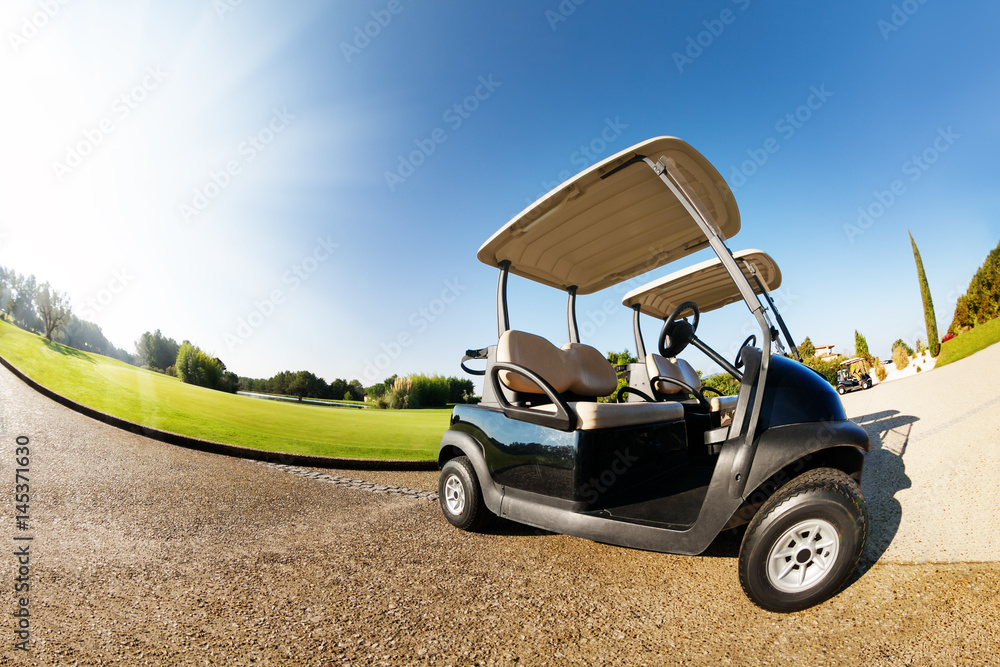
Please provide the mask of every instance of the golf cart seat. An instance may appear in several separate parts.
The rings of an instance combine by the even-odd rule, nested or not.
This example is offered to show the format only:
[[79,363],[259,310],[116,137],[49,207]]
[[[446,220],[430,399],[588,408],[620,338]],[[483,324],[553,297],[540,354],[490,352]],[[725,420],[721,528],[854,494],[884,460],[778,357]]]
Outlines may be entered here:
[[[687,389],[682,385],[687,385],[696,390],[700,391],[702,387],[700,378],[691,365],[683,359],[675,358],[666,358],[657,354],[650,353],[646,355],[646,364],[648,374],[656,392],[666,395],[687,394]],[[710,409],[712,413],[726,413],[735,410],[738,400],[738,396],[706,396]]]
[[[578,343],[567,343],[560,349],[544,338],[521,331],[509,330],[500,335],[496,355],[497,362],[526,369],[539,377],[561,399],[572,399],[565,402],[574,417],[577,430],[591,430],[676,421],[684,419],[683,407],[677,403],[598,403],[595,398],[613,394],[617,386],[617,376],[611,363],[593,347]],[[541,385],[514,371],[499,370],[499,378],[506,389],[535,398],[550,394]],[[558,410],[553,402],[529,406],[530,410],[555,414]]]

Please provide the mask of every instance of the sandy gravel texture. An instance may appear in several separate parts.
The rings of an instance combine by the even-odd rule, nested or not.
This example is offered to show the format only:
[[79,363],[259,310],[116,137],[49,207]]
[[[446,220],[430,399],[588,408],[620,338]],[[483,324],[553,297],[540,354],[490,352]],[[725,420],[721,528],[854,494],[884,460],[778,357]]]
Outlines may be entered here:
[[[465,534],[450,527],[432,502],[334,485],[247,461],[173,447],[94,422],[36,394],[5,371],[0,372],[0,476],[13,485],[15,436],[31,437],[31,652],[14,651],[13,618],[6,612],[0,621],[0,664],[77,665],[333,665],[366,664],[502,665],[617,664],[990,664],[1000,649],[1000,564],[877,563],[866,569],[835,599],[799,614],[777,615],[758,610],[744,596],[737,581],[737,540],[726,534],[702,557],[682,557],[618,548],[504,523],[487,535]],[[14,558],[10,547],[0,570],[11,581],[0,586],[3,609],[14,610]],[[433,475],[393,473],[375,482],[418,488]],[[1,539],[13,546],[15,512],[9,500]],[[903,455],[907,473],[915,479],[914,444]]]
[[862,487],[872,514],[872,532],[866,557],[884,562],[959,562],[1000,560],[1000,532],[996,527],[1000,513],[1000,395],[1000,345],[995,345],[965,359],[934,370],[844,395],[842,400],[849,417],[866,428],[874,449],[867,459]]

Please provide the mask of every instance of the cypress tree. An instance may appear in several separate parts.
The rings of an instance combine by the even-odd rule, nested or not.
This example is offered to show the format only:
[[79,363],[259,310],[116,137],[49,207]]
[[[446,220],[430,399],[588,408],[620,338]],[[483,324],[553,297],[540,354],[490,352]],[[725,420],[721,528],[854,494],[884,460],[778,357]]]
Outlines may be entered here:
[[915,259],[918,275],[918,279],[923,302],[924,312],[928,341],[928,346],[933,357],[937,356],[940,350],[940,343],[937,330],[936,321],[932,299],[921,258],[917,247],[911,233],[908,231]]

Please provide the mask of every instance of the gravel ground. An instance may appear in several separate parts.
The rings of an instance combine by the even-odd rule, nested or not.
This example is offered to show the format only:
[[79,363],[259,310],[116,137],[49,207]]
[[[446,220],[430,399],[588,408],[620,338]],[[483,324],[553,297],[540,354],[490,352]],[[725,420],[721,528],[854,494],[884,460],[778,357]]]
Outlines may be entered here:
[[[1000,640],[1000,563],[878,562],[862,569],[845,591],[824,605],[792,615],[772,615],[753,606],[739,588],[735,555],[739,542],[725,534],[701,557],[681,557],[619,548],[503,523],[488,535],[463,534],[445,523],[436,504],[424,499],[351,487],[251,462],[177,448],[96,423],[40,396],[0,369],[0,475],[13,484],[15,436],[31,438],[31,502],[29,531],[15,529],[13,502],[7,506],[4,610],[0,624],[0,664],[103,665],[529,664],[842,664],[850,661],[867,665],[996,664]],[[14,650],[15,611],[13,536],[30,536],[30,653]],[[327,475],[428,491],[435,490],[433,473],[318,472]],[[916,429],[901,457],[914,487],[921,481]],[[886,557],[908,529],[909,500],[902,500],[903,517]],[[945,437],[947,420],[923,438]]]
[[866,462],[863,489],[872,514],[872,532],[866,557],[886,563],[1000,561],[1000,532],[995,529],[1000,503],[1000,486],[995,473],[1000,467],[1000,374],[1000,345],[994,345],[968,358],[932,371],[878,385],[868,390],[852,392],[842,397],[848,416],[865,428],[874,447]]

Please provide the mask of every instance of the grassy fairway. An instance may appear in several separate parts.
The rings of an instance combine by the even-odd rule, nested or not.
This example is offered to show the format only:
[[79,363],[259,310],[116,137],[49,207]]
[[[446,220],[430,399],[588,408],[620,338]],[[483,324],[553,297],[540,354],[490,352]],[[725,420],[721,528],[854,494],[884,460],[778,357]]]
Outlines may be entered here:
[[940,352],[935,367],[940,367],[969,356],[1000,341],[1000,318],[997,318],[964,333],[942,344]]
[[0,354],[32,379],[61,394],[90,407],[147,426],[208,440],[280,452],[359,458],[386,458],[412,460],[435,459],[441,436],[448,427],[450,409],[392,411],[364,410],[293,404],[243,397],[185,384],[174,378],[137,368],[113,359],[72,349],[27,332],[5,322],[0,322]]

